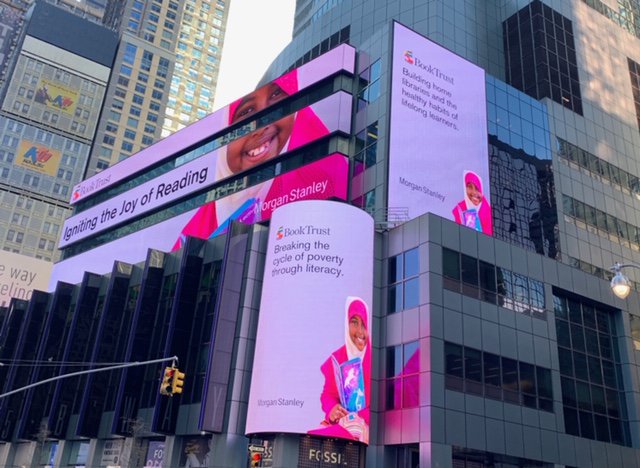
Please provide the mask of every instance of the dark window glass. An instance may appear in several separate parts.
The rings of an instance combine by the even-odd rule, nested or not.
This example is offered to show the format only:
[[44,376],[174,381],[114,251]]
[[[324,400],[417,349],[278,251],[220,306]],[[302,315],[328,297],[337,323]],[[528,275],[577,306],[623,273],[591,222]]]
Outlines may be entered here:
[[480,351],[468,348],[464,348],[464,357],[465,383],[465,391],[472,394],[483,395],[482,374],[482,354]]
[[400,311],[403,309],[402,301],[403,297],[403,293],[402,282],[400,284],[389,286],[388,291],[388,307],[389,313],[392,313]]
[[475,258],[462,254],[461,255],[461,266],[462,280],[463,282],[474,286],[478,285],[478,266],[477,261]]
[[571,351],[567,349],[559,348],[558,351],[560,369],[561,375],[573,376],[573,362],[572,355]]
[[446,374],[462,378],[463,374],[462,346],[450,343],[446,343],[445,348],[446,369]]
[[569,326],[567,322],[563,320],[557,319],[556,321],[557,339],[558,345],[563,347],[570,348],[571,346]]
[[518,370],[517,361],[503,357],[501,358],[502,376],[502,383],[504,398],[507,401],[517,403],[519,404]]
[[443,276],[457,280],[461,280],[460,263],[460,255],[459,253],[449,249],[444,248],[442,249],[443,257]]
[[565,429],[568,434],[575,435],[580,435],[578,420],[577,411],[574,409],[569,408],[565,406],[564,411]]
[[397,256],[389,258],[389,274],[388,272],[389,279],[389,283],[394,283],[399,281],[402,279],[403,265],[403,259],[402,255],[397,255]]
[[561,380],[561,384],[563,400],[563,404],[566,406],[569,406],[573,408],[577,407],[577,401],[575,389],[575,383],[573,379],[562,377]]

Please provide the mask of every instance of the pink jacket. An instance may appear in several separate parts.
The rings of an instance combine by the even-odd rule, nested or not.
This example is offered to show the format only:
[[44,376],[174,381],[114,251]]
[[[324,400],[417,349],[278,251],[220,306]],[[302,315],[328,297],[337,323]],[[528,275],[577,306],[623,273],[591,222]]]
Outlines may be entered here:
[[[325,383],[320,398],[322,408],[325,414],[325,420],[330,423],[329,415],[331,411],[336,404],[340,404],[340,399],[335,379],[333,365],[330,356],[322,365],[320,369],[325,379]],[[358,415],[363,418],[368,426],[370,417],[370,375],[371,363],[370,352],[367,348],[362,364],[365,387],[365,408],[359,411]],[[332,354],[340,365],[348,360],[346,347],[344,345]]]

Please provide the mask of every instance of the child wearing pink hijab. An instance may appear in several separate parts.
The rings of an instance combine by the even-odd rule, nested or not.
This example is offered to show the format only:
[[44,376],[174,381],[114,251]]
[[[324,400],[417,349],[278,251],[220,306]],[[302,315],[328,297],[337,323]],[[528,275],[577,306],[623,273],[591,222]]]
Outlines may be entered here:
[[[311,108],[307,107],[236,139],[220,150],[216,163],[216,180],[222,180],[261,164],[286,152],[300,147],[309,142],[328,134],[328,129]],[[301,169],[282,175],[274,185],[274,180],[244,190],[200,207],[182,230],[172,249],[179,249],[187,236],[205,239],[220,234],[230,219],[244,219],[248,223],[260,221],[259,206],[280,196],[295,187],[302,186],[317,174],[309,174],[310,170]],[[298,91],[297,70],[293,70],[229,105],[228,125],[249,119],[256,113],[273,105]],[[336,195],[342,190],[338,186]],[[264,217],[270,213],[261,213]]]
[[493,234],[492,225],[492,217],[490,205],[483,193],[482,188],[482,183],[479,176],[471,171],[466,171],[464,175],[464,200],[458,203],[453,210],[453,215],[456,222],[489,235]]
[[[307,432],[310,434],[359,440],[368,444],[370,412],[370,388],[371,350],[369,331],[369,320],[368,307],[361,298],[349,296],[346,302],[345,344],[332,353],[330,357],[322,364],[320,368],[325,380],[324,386],[320,398],[321,406],[325,416],[320,428]],[[355,412],[350,412],[342,405],[336,377],[335,362],[339,365],[357,358],[361,359],[364,385],[364,403],[362,408]]]

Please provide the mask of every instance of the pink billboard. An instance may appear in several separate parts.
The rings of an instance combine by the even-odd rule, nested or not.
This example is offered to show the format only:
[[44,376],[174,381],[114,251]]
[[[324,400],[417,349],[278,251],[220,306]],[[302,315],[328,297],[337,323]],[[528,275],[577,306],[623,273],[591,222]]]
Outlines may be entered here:
[[231,221],[243,222],[247,224],[269,219],[274,209],[284,204],[296,201],[334,198],[345,200],[347,195],[348,159],[337,152],[322,159],[230,195],[136,232],[127,236],[94,248],[88,251],[61,261],[54,265],[49,284],[49,291],[53,289],[58,281],[65,281],[73,284],[81,282],[84,271],[102,274],[110,272],[114,261],[136,263],[145,260],[147,249],[154,249],[167,252],[180,246],[186,235],[205,239],[225,232]]
[[246,427],[246,434],[285,432],[340,438],[368,443],[370,422],[373,252],[373,219],[365,212],[345,203],[325,201],[303,201],[282,206],[273,213],[267,250]]
[[[233,141],[226,146],[213,151],[114,197],[68,218],[63,225],[59,248],[63,248],[83,239],[115,226],[210,186],[278,156],[283,153],[293,150],[336,131],[349,132],[352,98],[348,93],[339,92]],[[251,105],[245,103],[234,110],[236,114]]]
[[410,219],[431,212],[488,235],[493,235],[489,177],[485,75],[484,70],[395,21],[393,31],[392,74],[389,149],[389,173],[388,204],[389,208],[407,208]]
[[343,44],[306,64],[280,77],[200,120],[154,144],[76,185],[72,191],[71,205],[112,186],[155,164],[168,159],[236,123],[251,117],[254,113],[261,111],[282,100],[342,70],[353,73],[355,61],[355,49],[349,45]]

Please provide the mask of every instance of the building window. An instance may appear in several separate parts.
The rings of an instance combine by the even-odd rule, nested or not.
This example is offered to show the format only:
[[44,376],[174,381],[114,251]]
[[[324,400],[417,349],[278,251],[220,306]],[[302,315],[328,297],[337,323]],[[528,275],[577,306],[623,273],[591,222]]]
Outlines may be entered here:
[[420,351],[418,340],[400,345],[387,348],[386,353],[386,409],[397,409],[414,407],[419,406],[419,394]]
[[378,133],[378,121],[368,125],[366,129],[358,133],[356,137],[356,155],[355,157],[357,161],[364,163],[365,168],[375,165],[376,160]]
[[443,288],[453,291],[487,302],[521,313],[529,314],[537,318],[546,318],[544,284],[540,281],[489,263],[444,247],[442,251],[443,267]]
[[614,216],[607,212],[598,209],[573,198],[563,195],[563,211],[565,215],[596,229],[599,235],[606,238],[614,235],[621,244],[629,246],[629,243],[635,247],[640,245],[640,227],[633,225]]
[[638,127],[640,130],[640,64],[637,63],[629,58],[628,59],[628,64],[632,88],[632,95],[633,95],[637,121]]
[[151,69],[153,58],[153,53],[152,53],[148,51],[144,51],[143,53],[143,57],[140,66],[142,70],[146,71],[150,71]]
[[158,66],[157,75],[162,78],[166,78],[167,77],[170,64],[169,60],[165,58],[160,58]]
[[[378,59],[360,74],[361,81],[364,87],[358,94],[359,102],[359,108],[362,108],[362,106],[374,101],[380,96],[381,92],[381,81],[380,81],[382,69],[381,59]],[[361,106],[360,102],[364,103]]]
[[546,97],[582,115],[581,95],[572,25],[571,21],[539,0],[535,0],[503,22],[503,34],[507,79],[507,83],[539,100]]
[[[636,196],[640,195],[640,179],[636,176],[606,161],[587,151],[560,138],[557,138],[558,148],[558,155],[568,162],[588,171],[594,176],[613,184],[623,191],[627,191],[636,194]],[[640,95],[637,105],[640,106]],[[640,110],[638,106],[636,110]]]
[[449,342],[445,342],[445,385],[447,389],[478,395],[540,410],[553,412],[553,399],[551,373],[549,369],[531,364]]
[[136,51],[137,53],[137,48],[134,44],[126,43],[123,58],[123,62],[124,62],[128,64],[133,65],[135,61]]
[[577,296],[554,291],[554,308],[563,406],[564,410],[565,430],[569,434],[590,439],[622,445],[630,445],[628,418],[619,357],[617,333],[614,317],[615,311]]
[[419,249],[415,248],[388,259],[388,312],[392,313],[418,306],[420,297],[419,292]]
[[106,169],[109,167],[109,162],[107,161],[101,160],[99,159],[96,164],[96,169],[99,171]]

